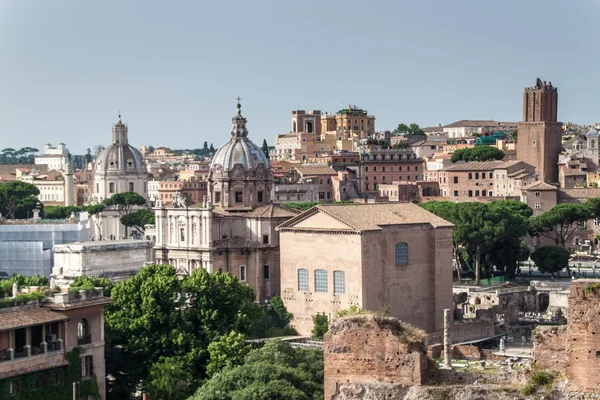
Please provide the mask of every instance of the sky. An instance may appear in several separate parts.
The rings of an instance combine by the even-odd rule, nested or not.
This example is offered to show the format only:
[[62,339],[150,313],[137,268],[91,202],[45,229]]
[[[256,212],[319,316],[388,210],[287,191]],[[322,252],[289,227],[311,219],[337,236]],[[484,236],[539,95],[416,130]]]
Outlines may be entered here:
[[375,115],[377,130],[391,130],[401,122],[430,126],[468,119],[521,120],[522,88],[534,85],[537,77],[551,81],[559,90],[559,119],[564,122],[589,123],[600,121],[600,0],[409,1],[393,0],[308,0],[302,1],[263,0],[199,1],[112,0],[92,1],[70,0],[0,0],[0,148],[29,146],[43,149],[43,144],[64,142],[73,154],[82,154],[88,148],[111,143],[111,125],[117,121],[119,110],[128,126],[130,143],[139,148],[144,145],[165,146],[175,149],[202,147],[205,140],[217,147],[227,142],[238,95],[242,98],[242,114],[248,119],[249,137],[260,146],[264,138],[273,145],[274,135],[289,132],[291,110],[299,109],[335,112],[351,103]]

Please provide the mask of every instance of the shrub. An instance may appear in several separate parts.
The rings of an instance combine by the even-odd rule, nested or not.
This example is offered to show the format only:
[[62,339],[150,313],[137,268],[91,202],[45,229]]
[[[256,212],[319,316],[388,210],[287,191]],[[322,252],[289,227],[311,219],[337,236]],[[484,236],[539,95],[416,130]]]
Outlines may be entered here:
[[529,381],[533,384],[537,385],[538,386],[542,386],[551,383],[553,379],[552,375],[545,371],[538,371],[531,376]]
[[528,383],[523,387],[522,392],[523,394],[527,396],[534,394],[536,390],[532,384]]

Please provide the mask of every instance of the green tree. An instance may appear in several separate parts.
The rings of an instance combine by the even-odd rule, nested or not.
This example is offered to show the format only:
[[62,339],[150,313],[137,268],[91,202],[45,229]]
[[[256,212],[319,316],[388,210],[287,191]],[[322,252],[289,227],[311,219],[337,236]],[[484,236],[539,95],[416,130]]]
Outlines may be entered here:
[[471,148],[466,148],[457,150],[452,154],[451,161],[453,163],[460,161],[470,162],[475,161],[485,161],[502,160],[505,156],[502,150],[491,146],[482,145]]
[[211,142],[209,150],[210,154],[214,154],[215,153],[215,149],[212,143]]
[[106,206],[103,204],[93,204],[95,205],[91,205],[82,207],[82,210],[89,213],[90,216],[98,215],[100,213],[104,210]]
[[49,286],[49,281],[47,277],[43,275],[25,276],[21,274],[13,274],[9,279],[10,284],[17,283],[17,287],[28,286]]
[[203,145],[203,150],[202,148],[203,155],[208,155],[209,153],[209,148],[208,143],[206,140]]
[[269,341],[261,348],[250,351],[243,365],[231,368],[227,368],[215,375],[200,388],[189,400],[250,400],[254,399],[269,400],[314,400],[323,398],[323,352],[314,350],[294,349],[289,344],[276,340]]
[[420,127],[419,125],[415,123],[411,123],[408,128],[408,132],[413,135],[420,135],[424,134],[424,132]]
[[132,211],[133,207],[138,206],[144,206],[147,200],[137,193],[133,191],[125,192],[117,193],[106,199],[103,202],[104,205],[113,209],[117,210],[121,216],[128,214]]
[[[458,216],[458,210],[459,204],[451,201],[431,201],[421,205],[421,207],[455,225],[459,224],[460,220]],[[456,230],[453,230],[453,255],[457,265],[456,266],[457,277],[459,282],[461,281],[461,260],[459,256],[459,250],[461,243]]]
[[207,375],[212,376],[226,368],[230,368],[235,366],[242,365],[246,356],[252,347],[245,343],[244,336],[240,333],[232,331],[228,334],[224,335],[213,341],[208,345],[209,361],[207,367]]
[[554,241],[556,245],[566,248],[567,243],[578,228],[580,224],[591,218],[592,214],[588,204],[563,203],[555,206],[551,209],[531,219],[531,226],[530,233],[533,235],[540,235],[548,238]]
[[40,194],[38,187],[28,183],[20,181],[10,181],[8,182],[0,183],[0,212],[7,215],[10,220],[16,218],[16,213],[20,205],[21,205],[25,202],[29,202],[34,199],[34,203],[37,203],[37,198],[34,197]]
[[162,356],[150,367],[149,378],[149,382],[147,388],[150,394],[150,399],[155,400],[184,400],[189,398],[188,386],[193,378],[189,372],[187,357],[183,356],[177,356],[169,357]]
[[403,123],[401,123],[397,126],[396,131],[396,132],[401,133],[406,133],[410,132],[410,127],[407,125]]
[[531,259],[534,261],[540,272],[555,274],[568,266],[570,254],[567,250],[560,246],[554,245],[547,246],[542,246],[531,254]]
[[76,206],[46,206],[44,209],[44,215],[43,215],[45,219],[65,219],[70,217],[71,213],[77,213],[81,211],[81,208]]
[[104,296],[111,297],[112,290],[113,286],[114,286],[110,280],[104,277],[95,277],[83,275],[75,277],[70,287],[78,287],[87,288],[102,287],[104,290]]
[[123,225],[127,227],[135,228],[137,232],[144,234],[145,225],[153,225],[155,222],[155,214],[153,210],[147,209],[141,209],[122,216],[120,220]]
[[313,323],[313,328],[311,332],[312,337],[318,340],[323,340],[324,334],[328,331],[329,323],[328,316],[324,314],[317,314],[312,317]]

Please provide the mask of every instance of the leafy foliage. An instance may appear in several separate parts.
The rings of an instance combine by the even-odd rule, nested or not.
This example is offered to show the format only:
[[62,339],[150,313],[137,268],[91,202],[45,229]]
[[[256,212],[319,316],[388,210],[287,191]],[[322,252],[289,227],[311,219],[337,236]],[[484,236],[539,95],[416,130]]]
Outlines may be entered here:
[[30,147],[25,147],[18,150],[11,148],[6,148],[0,151],[0,164],[34,164],[35,160],[35,153],[39,152],[39,149]]
[[588,204],[561,203],[555,206],[550,210],[543,213],[531,220],[531,226],[530,233],[533,235],[540,235],[554,240],[555,244],[559,245],[564,248],[578,227],[580,223],[589,219],[593,216]]
[[[490,269],[493,264],[500,270],[505,270],[510,277],[514,276],[521,252],[521,238],[527,234],[529,227],[529,219],[533,212],[526,204],[512,200],[502,200],[489,203],[457,203],[445,201],[424,203],[422,207],[454,224],[453,239],[453,246],[456,259],[465,262],[475,273],[475,284],[479,284],[483,267]],[[470,264],[475,263],[474,269]]]
[[265,155],[267,159],[270,159],[269,154],[269,148],[265,138],[263,141],[261,149]]
[[89,213],[91,216],[96,215],[100,213],[104,210],[106,206],[103,204],[93,204],[95,205],[91,205],[82,207],[82,210]]
[[125,226],[135,228],[138,232],[143,233],[145,228],[143,227],[146,225],[151,225],[155,223],[155,214],[153,210],[147,209],[141,209],[122,216],[120,219],[121,223]]
[[397,127],[395,131],[399,133],[407,133],[410,135],[420,135],[424,134],[424,132],[420,127],[419,125],[415,123],[411,123],[410,125],[407,125],[403,123],[400,123]]
[[127,192],[117,193],[110,197],[104,200],[103,203],[105,206],[110,207],[118,211],[120,215],[129,214],[134,206],[144,206],[147,200],[137,193],[133,191],[129,191]]
[[87,288],[102,287],[104,290],[104,296],[111,297],[113,286],[112,282],[108,279],[104,277],[94,277],[83,275],[81,276],[76,276],[72,283],[70,287],[83,288]]
[[83,210],[79,207],[75,206],[47,206],[44,208],[43,217],[46,219],[65,219],[70,217],[71,213],[77,213]]
[[505,156],[502,150],[491,146],[482,145],[480,146],[476,146],[472,148],[466,148],[457,150],[452,154],[451,161],[453,163],[460,161],[470,162],[473,161],[479,161],[502,160]]
[[[137,275],[114,286],[111,295],[113,301],[106,313],[107,373],[116,378],[111,383],[110,398],[121,399],[138,390],[154,390],[162,394],[160,398],[178,398],[175,393],[190,395],[207,376],[207,365],[210,360],[209,343],[216,341],[228,341],[220,337],[235,331],[243,335],[251,333],[253,319],[260,315],[261,307],[254,303],[254,293],[251,287],[242,284],[231,274],[222,272],[210,273],[203,269],[196,270],[189,276],[179,280],[174,268],[164,265],[152,265],[142,268]],[[169,370],[165,371],[157,366],[168,366]]]
[[324,314],[317,314],[312,317],[313,323],[313,328],[311,332],[312,337],[318,340],[323,340],[324,334],[328,331],[329,325],[328,316]]
[[208,351],[210,355],[207,367],[207,375],[212,376],[226,368],[230,368],[238,365],[242,365],[245,358],[251,348],[250,345],[246,344],[243,335],[232,330],[229,334],[224,335],[212,342],[208,346]]
[[[20,181],[7,181],[9,182],[0,183],[0,211],[3,215],[7,215],[8,219],[13,219],[17,217],[17,211],[19,207],[24,207],[30,210],[34,208],[38,201],[36,197],[40,193],[37,187],[28,183]],[[27,218],[25,217],[21,216],[21,218]]]
[[294,349],[289,344],[275,340],[266,343],[262,348],[251,351],[247,356],[243,365],[231,368],[227,368],[215,375],[202,386],[190,400],[225,400],[240,399],[249,400],[253,399],[272,400],[286,399],[297,400],[323,399],[323,353],[315,350]]
[[208,156],[215,152],[215,150],[213,145],[211,142],[210,147],[209,147],[207,142],[205,140],[203,147],[204,148],[196,149],[182,149],[172,150],[174,154],[181,155],[185,154],[189,154],[197,156]]
[[547,246],[542,246],[531,254],[531,259],[534,261],[540,272],[555,274],[568,266],[570,254],[567,250],[560,246],[552,245]]

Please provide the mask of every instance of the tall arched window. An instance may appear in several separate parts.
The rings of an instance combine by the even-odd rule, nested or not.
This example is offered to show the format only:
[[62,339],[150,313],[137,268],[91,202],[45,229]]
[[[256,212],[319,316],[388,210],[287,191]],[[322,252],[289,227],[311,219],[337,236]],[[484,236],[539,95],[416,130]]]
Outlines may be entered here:
[[395,247],[395,251],[396,265],[400,266],[403,265],[408,265],[408,244],[404,242],[398,242]]
[[298,291],[304,292],[308,292],[309,290],[309,278],[308,269],[302,268],[298,270]]
[[315,292],[325,292],[325,294],[328,290],[327,271],[322,269],[318,269],[314,271],[315,279]]
[[77,329],[77,339],[78,345],[88,344],[91,343],[91,337],[89,325],[87,319],[83,318],[79,321]]

